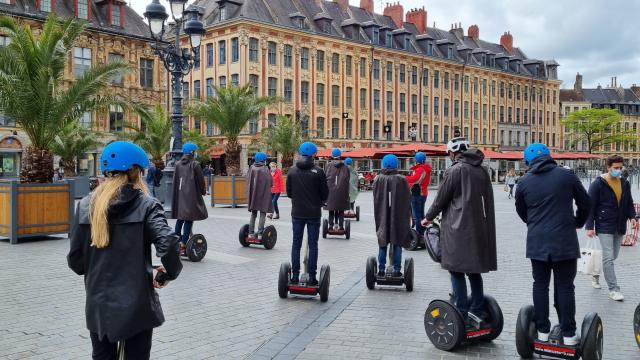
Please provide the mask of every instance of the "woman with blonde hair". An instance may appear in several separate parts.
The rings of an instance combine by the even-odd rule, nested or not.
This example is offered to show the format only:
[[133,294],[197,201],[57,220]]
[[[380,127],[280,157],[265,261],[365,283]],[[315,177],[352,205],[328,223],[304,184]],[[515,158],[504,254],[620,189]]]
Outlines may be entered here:
[[[162,206],[150,196],[142,176],[142,170],[149,165],[148,157],[140,147],[129,142],[117,141],[105,146],[101,158],[101,169],[107,178],[93,193],[82,199],[77,208],[75,225],[72,233],[67,261],[70,268],[79,275],[83,275],[86,289],[86,321],[93,347],[92,359],[114,359],[123,355],[128,359],[149,359],[152,340],[152,331],[165,321],[155,288],[161,288],[178,276],[182,268],[178,247],[179,238],[167,223]],[[156,253],[163,265],[153,270],[151,258],[151,244],[155,245]]]
[[514,169],[510,169],[508,173],[505,180],[505,183],[508,188],[508,197],[510,200],[513,196],[513,190],[516,184],[516,174]]

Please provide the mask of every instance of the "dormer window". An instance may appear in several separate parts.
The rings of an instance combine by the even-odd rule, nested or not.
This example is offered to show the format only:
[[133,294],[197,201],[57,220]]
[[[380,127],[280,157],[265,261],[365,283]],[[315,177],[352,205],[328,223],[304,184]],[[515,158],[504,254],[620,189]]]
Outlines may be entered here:
[[331,33],[331,22],[329,21],[324,21],[323,26],[323,32],[327,33]]
[[385,46],[390,47],[392,47],[393,40],[391,31],[387,31],[386,33]]
[[409,36],[405,36],[405,38],[404,49],[408,51],[411,50],[411,42]]
[[88,20],[89,18],[89,3],[88,5],[89,0],[77,0],[77,16],[78,18]]
[[372,40],[373,44],[379,44],[380,40],[379,38],[380,36],[380,31],[379,29],[374,27],[373,30],[373,35]]
[[111,13],[111,25],[117,26],[121,26],[121,6],[112,6]]
[[431,41],[430,40],[427,44],[427,55],[432,56],[433,56],[433,42]]
[[53,11],[52,10],[52,0],[40,0],[39,3],[39,5],[40,11],[49,12]]
[[299,29],[305,29],[305,19],[303,18],[298,18],[297,24]]
[[222,6],[219,11],[220,19],[218,20],[223,21],[227,19],[227,10],[226,6]]
[[515,70],[513,70],[517,73],[521,72],[520,71],[520,65],[517,61],[515,64]]
[[486,56],[487,55],[483,54],[481,56],[481,64],[482,66],[486,66]]
[[447,59],[452,59],[453,57],[453,46],[449,45],[451,46],[448,46],[447,51]]

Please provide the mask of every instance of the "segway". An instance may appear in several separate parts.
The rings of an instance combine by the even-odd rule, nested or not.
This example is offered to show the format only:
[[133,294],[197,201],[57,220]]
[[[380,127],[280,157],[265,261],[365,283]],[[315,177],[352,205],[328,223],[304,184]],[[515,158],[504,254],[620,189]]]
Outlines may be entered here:
[[344,229],[338,229],[330,228],[328,224],[328,219],[323,219],[322,228],[322,235],[324,239],[326,239],[328,235],[337,236],[345,236],[346,239],[350,239],[350,220],[345,220],[344,223]]
[[265,227],[260,237],[260,238],[249,237],[249,224],[244,224],[241,228],[239,232],[239,240],[240,244],[244,247],[248,247],[253,244],[256,245],[262,245],[266,249],[270,250],[274,247],[277,241],[277,232],[274,226],[272,225]]
[[598,314],[594,312],[588,313],[584,318],[581,329],[582,336],[579,344],[572,346],[564,344],[561,330],[559,325],[555,325],[551,330],[548,341],[542,341],[538,339],[534,318],[535,311],[533,305],[524,305],[519,312],[516,327],[516,346],[518,354],[523,358],[532,358],[534,353],[561,359],[578,359],[581,357],[585,360],[601,360],[603,353],[603,324]]
[[437,263],[441,262],[440,236],[440,223],[441,219],[440,217],[436,217],[431,224],[428,225],[425,229],[425,234],[423,239],[427,252],[433,261]]
[[387,248],[388,256],[387,266],[384,276],[378,276],[378,266],[376,258],[377,257],[371,256],[367,259],[366,270],[366,284],[369,289],[373,290],[376,284],[380,285],[399,286],[404,285],[407,291],[411,292],[413,290],[414,270],[414,263],[412,258],[406,258],[404,262],[404,272],[402,276],[398,277],[393,276],[393,256],[394,252],[393,250],[394,246],[392,244],[388,244]]
[[633,324],[634,328],[634,332],[637,345],[640,347],[640,303],[636,308],[634,315],[634,320]]
[[318,286],[313,286],[308,284],[310,277],[308,273],[308,258],[309,254],[308,239],[304,236],[302,247],[305,249],[303,263],[303,271],[300,275],[298,283],[291,283],[291,277],[292,273],[291,266],[289,262],[282,263],[279,271],[278,288],[278,293],[280,298],[287,298],[289,294],[307,296],[314,296],[319,294],[321,303],[328,301],[330,282],[330,266],[327,264],[322,265],[319,273]]
[[406,249],[413,251],[417,250],[426,246],[425,244],[424,237],[419,234],[416,230],[412,228],[411,231],[411,237],[409,247]]
[[355,210],[349,210],[345,211],[344,216],[345,219],[355,219],[355,221],[359,221],[360,219],[360,206],[355,206]]
[[185,247],[181,251],[180,256],[185,257],[192,262],[199,262],[205,257],[207,250],[207,242],[205,237],[201,234],[193,234],[192,231]]

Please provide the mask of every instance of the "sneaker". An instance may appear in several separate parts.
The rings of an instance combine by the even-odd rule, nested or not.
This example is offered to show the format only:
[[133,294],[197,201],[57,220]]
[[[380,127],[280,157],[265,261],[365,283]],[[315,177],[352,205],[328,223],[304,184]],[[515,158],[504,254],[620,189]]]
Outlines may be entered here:
[[599,282],[599,278],[594,276],[591,281],[592,287],[596,289],[600,289],[602,288]]
[[378,270],[377,276],[380,277],[385,277],[385,271],[381,270],[379,272]]
[[247,235],[247,239],[250,240],[254,240],[256,239],[256,235],[255,234],[251,234],[251,233]]
[[576,334],[572,337],[563,337],[563,344],[569,346],[575,346],[579,344],[580,342],[580,338],[578,334]]
[[537,333],[537,337],[539,341],[546,342],[548,342],[550,333],[543,333],[538,331]]
[[311,276],[307,284],[309,286],[318,286],[318,282],[315,276]]
[[274,221],[275,220],[280,219],[280,218],[279,214],[275,214],[277,215],[273,216]]
[[291,283],[296,284],[299,282],[299,274],[294,273],[293,275],[292,273],[291,279]]
[[619,291],[612,291],[609,293],[609,297],[613,300],[618,301],[623,301],[624,299],[624,298],[623,294]]

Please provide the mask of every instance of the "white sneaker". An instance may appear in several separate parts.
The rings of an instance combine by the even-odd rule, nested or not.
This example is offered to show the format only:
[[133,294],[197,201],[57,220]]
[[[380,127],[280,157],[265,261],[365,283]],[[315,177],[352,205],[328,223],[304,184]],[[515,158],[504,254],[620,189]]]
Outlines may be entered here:
[[538,341],[539,340],[544,342],[548,342],[550,333],[545,333],[537,332]]
[[564,345],[571,346],[575,346],[579,344],[580,342],[580,337],[576,334],[572,337],[563,337],[563,341]]
[[597,277],[592,277],[592,279],[591,283],[593,287],[593,288],[597,289],[601,289],[602,288],[599,282],[599,278]]
[[622,293],[618,291],[612,291],[609,293],[609,297],[613,300],[618,301],[623,301],[624,299],[624,297]]

